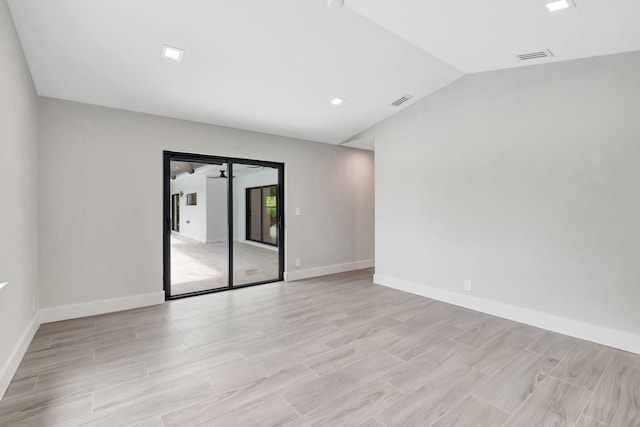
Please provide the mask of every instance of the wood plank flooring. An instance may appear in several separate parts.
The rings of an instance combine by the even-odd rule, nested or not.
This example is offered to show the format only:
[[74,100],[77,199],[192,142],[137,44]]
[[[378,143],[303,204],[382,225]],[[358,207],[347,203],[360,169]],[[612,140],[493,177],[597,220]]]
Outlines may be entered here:
[[295,282],[272,284],[170,302],[163,305],[55,323],[41,325],[0,406],[0,426],[338,426],[386,427],[399,426],[511,426],[640,427],[640,356],[594,344],[372,284],[372,269]]

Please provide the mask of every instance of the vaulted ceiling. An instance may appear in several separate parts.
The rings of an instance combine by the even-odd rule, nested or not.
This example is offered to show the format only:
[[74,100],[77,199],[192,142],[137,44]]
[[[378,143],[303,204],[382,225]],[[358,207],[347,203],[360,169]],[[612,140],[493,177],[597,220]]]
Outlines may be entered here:
[[[8,0],[11,10],[39,95],[336,144],[343,141],[468,73],[640,49],[640,27],[634,21],[640,14],[640,3],[636,0],[576,0],[577,7],[550,14],[543,0],[466,0],[446,1],[424,0],[346,0],[346,8],[328,9],[326,0],[114,0]],[[520,63],[515,55],[549,48],[556,56]],[[168,60],[160,55],[164,44],[185,50],[182,62]],[[397,107],[391,104],[407,93],[414,98]],[[339,107],[329,103],[334,97],[346,100]]]
[[[458,0],[446,1],[424,0],[348,0],[349,7],[434,56],[464,72],[469,73],[531,65],[538,63],[560,61],[631,51],[640,50],[640,0],[567,0],[573,7],[551,13],[545,5],[555,0]],[[520,62],[515,56],[549,49],[555,56],[539,60]]]

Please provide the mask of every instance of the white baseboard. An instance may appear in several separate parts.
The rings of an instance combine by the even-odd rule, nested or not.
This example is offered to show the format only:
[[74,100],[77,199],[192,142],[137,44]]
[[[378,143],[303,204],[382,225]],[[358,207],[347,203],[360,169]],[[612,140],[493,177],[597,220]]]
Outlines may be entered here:
[[285,281],[293,281],[339,273],[373,267],[374,265],[374,260],[365,260],[348,263],[331,265],[307,269],[289,271],[284,273],[284,277]]
[[105,300],[95,301],[84,303],[53,307],[41,309],[39,312],[39,317],[40,323],[47,323],[64,320],[108,313],[148,306],[165,303],[165,292],[156,292],[154,293],[144,294]]
[[192,240],[196,242],[203,243],[208,243],[210,242],[205,239],[203,239],[190,235],[179,232],[173,231],[172,230],[171,234],[175,234],[181,237],[183,237]]
[[250,240],[238,240],[238,242],[257,247],[269,250],[276,252],[278,252],[279,248],[278,246],[275,246],[252,241]]
[[1,400],[8,388],[10,383],[22,360],[32,340],[40,325],[38,318],[38,314],[36,313],[29,324],[18,342],[11,353],[8,359],[2,367],[0,371],[0,398]]
[[582,339],[630,352],[640,354],[640,336],[629,333],[558,316],[521,307],[460,293],[453,292],[419,283],[408,281],[385,275],[374,274],[374,283],[406,292],[422,296],[484,313]]

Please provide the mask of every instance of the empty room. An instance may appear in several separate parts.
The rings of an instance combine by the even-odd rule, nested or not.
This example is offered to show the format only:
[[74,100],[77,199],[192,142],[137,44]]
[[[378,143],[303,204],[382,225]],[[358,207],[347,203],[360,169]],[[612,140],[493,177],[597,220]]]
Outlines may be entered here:
[[0,416],[0,426],[132,426],[559,427],[640,427],[640,3],[636,0],[420,0],[0,0]]

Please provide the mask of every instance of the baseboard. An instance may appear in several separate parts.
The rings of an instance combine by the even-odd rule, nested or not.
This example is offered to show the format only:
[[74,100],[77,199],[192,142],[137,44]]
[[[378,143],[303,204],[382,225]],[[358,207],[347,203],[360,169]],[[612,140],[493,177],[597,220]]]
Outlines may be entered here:
[[164,303],[165,299],[165,292],[154,292],[156,293],[143,294],[126,297],[75,304],[46,308],[39,310],[39,317],[40,323],[46,323],[114,312],[136,308],[160,304]]
[[192,240],[196,242],[203,243],[208,243],[210,242],[206,240],[208,239],[203,239],[193,236],[178,232],[174,231],[172,231],[171,234],[175,234],[181,237],[183,237]]
[[380,274],[374,274],[374,283],[391,288],[418,295],[492,315],[578,338],[626,351],[640,354],[640,336],[625,332],[595,325],[546,313],[460,293],[453,292],[418,283]]
[[15,346],[8,359],[0,371],[0,399],[2,399],[10,384],[14,375],[18,368],[32,340],[40,325],[37,313],[36,313],[22,335],[18,342]]
[[275,246],[252,241],[248,240],[238,240],[238,242],[257,247],[269,250],[276,252],[280,251],[279,250],[278,246]]
[[285,281],[293,281],[339,273],[356,270],[373,267],[374,265],[374,260],[364,260],[349,263],[330,265],[308,269],[288,271],[284,273],[284,277]]

